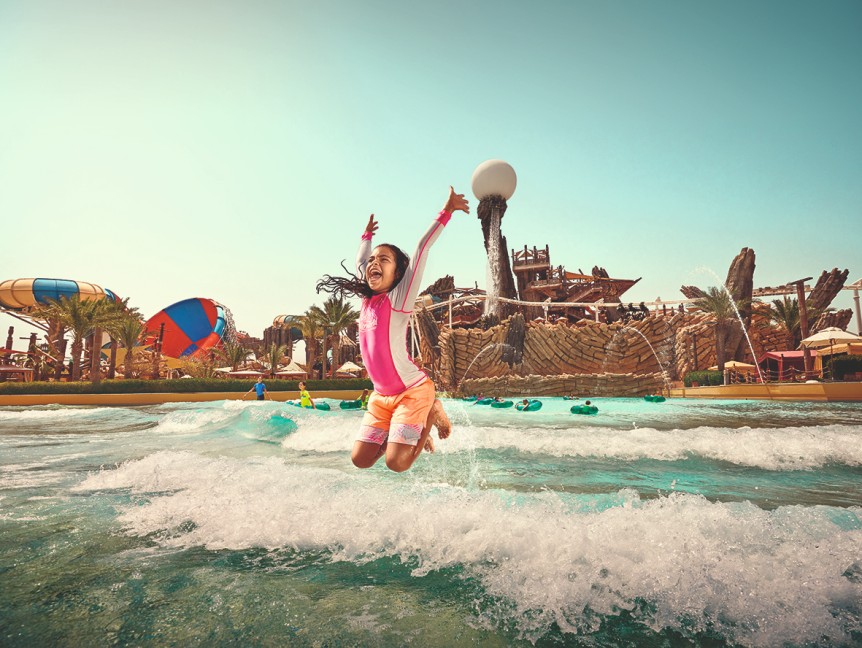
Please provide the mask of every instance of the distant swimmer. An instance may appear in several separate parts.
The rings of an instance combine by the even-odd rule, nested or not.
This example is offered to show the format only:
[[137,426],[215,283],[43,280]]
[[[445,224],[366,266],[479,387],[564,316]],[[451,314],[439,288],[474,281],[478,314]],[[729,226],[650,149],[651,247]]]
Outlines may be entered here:
[[244,395],[241,400],[244,400],[247,395],[254,391],[256,392],[257,396],[257,400],[264,400],[268,397],[268,393],[262,377],[258,377],[257,381]]
[[308,391],[306,390],[306,386],[304,382],[299,382],[298,386],[300,393],[300,406],[304,408],[308,408],[317,409],[315,404]]
[[372,213],[363,234],[356,260],[357,274],[346,277],[323,276],[316,288],[336,295],[361,296],[362,302],[359,324],[359,340],[362,357],[374,387],[351,458],[354,465],[360,468],[370,468],[384,454],[387,467],[398,473],[410,468],[423,449],[433,452],[434,446],[430,436],[431,426],[437,426],[439,439],[450,436],[451,425],[436,394],[433,382],[411,359],[404,341],[419,290],[429,251],[456,210],[469,213],[468,203],[463,194],[457,194],[451,186],[448,200],[420,241],[411,260],[402,250],[392,244],[382,244],[372,249],[372,237],[379,226]]

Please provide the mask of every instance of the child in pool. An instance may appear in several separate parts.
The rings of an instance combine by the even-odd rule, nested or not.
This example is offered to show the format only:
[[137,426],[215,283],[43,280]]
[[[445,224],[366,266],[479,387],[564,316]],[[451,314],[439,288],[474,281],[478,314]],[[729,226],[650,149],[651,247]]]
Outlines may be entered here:
[[304,408],[308,408],[317,409],[315,404],[309,393],[306,389],[306,386],[304,382],[299,382],[298,387],[300,395],[300,406]]
[[419,290],[428,252],[455,211],[469,212],[468,203],[463,194],[457,194],[450,186],[450,195],[445,205],[418,244],[412,260],[393,244],[381,244],[372,249],[371,240],[379,225],[372,214],[363,234],[356,261],[357,274],[349,277],[333,277],[326,274],[317,285],[317,289],[336,294],[358,295],[363,297],[359,322],[359,339],[362,356],[375,389],[369,399],[360,432],[352,450],[352,461],[358,468],[369,468],[384,454],[387,467],[396,472],[402,472],[410,468],[423,448],[433,452],[433,443],[429,435],[432,426],[437,426],[439,439],[448,438],[451,428],[441,403],[435,397],[435,387],[429,377],[413,363],[407,352],[406,332]]

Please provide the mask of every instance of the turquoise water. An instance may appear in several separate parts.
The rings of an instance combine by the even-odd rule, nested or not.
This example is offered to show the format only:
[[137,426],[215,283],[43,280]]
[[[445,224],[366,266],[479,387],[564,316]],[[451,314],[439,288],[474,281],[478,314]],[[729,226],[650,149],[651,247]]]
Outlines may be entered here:
[[455,432],[405,474],[390,473],[383,465],[361,472],[348,459],[361,411],[313,412],[271,402],[223,402],[128,408],[2,408],[0,414],[0,645],[7,646],[401,646],[805,646],[862,645],[862,405],[675,401],[655,404],[633,399],[595,399],[599,416],[574,416],[562,399],[544,399],[542,411],[524,413],[446,401]]

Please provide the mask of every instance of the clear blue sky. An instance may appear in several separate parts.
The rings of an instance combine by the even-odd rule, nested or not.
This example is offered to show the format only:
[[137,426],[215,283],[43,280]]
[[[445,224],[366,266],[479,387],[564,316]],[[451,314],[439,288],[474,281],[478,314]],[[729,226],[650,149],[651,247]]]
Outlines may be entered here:
[[[238,326],[256,336],[280,313],[299,313],[324,298],[313,291],[316,279],[354,257],[358,237],[371,211],[380,217],[380,237],[410,250],[445,199],[449,183],[466,192],[474,166],[491,157],[511,162],[520,180],[502,225],[510,246],[551,244],[551,261],[575,269],[602,265],[613,277],[643,278],[626,299],[678,299],[680,284],[712,285],[715,279],[696,270],[707,266],[723,277],[732,258],[745,245],[757,251],[756,285],[774,285],[837,266],[850,269],[850,282],[862,276],[862,2],[848,1],[453,2],[291,2],[0,0],[0,278],[51,277],[92,281],[131,299],[147,316],[186,296],[212,297],[231,308]],[[472,215],[455,219],[431,253],[424,284],[449,272],[460,286],[486,282],[480,222]]]

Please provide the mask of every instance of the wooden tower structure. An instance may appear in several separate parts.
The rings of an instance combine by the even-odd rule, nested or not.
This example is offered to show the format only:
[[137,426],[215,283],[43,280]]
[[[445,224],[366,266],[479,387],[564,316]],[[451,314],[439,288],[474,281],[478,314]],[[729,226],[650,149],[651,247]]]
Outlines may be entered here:
[[[601,301],[607,303],[619,302],[622,295],[641,279],[612,279],[604,269],[597,266],[593,268],[591,274],[569,272],[562,266],[553,266],[550,259],[549,246],[542,248],[524,246],[523,250],[511,250],[511,263],[521,301],[554,302],[593,303]],[[565,311],[568,317],[579,319],[587,315],[584,308],[574,307]]]

